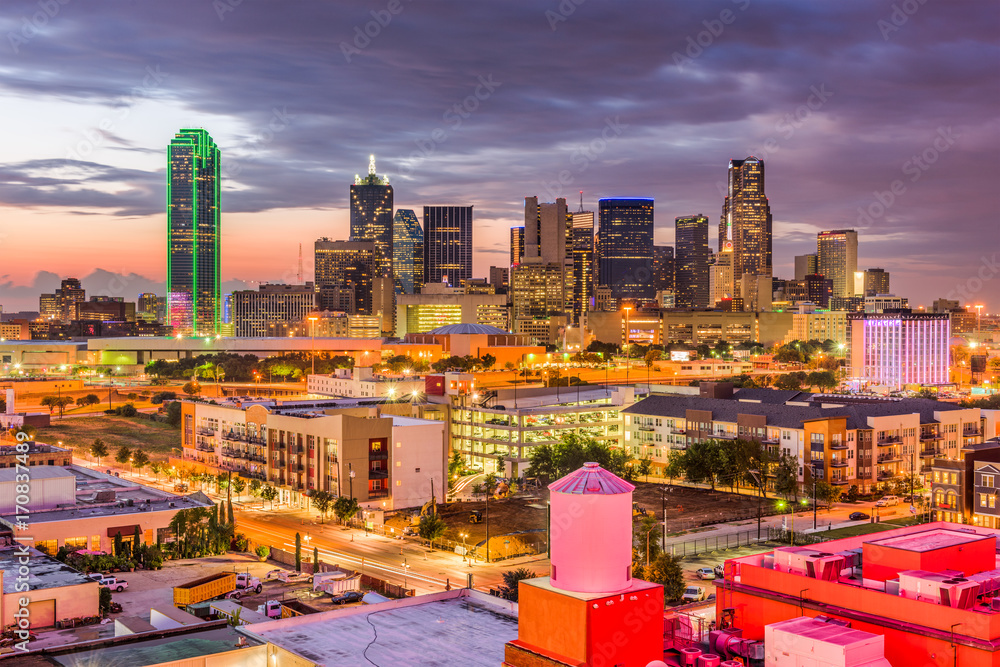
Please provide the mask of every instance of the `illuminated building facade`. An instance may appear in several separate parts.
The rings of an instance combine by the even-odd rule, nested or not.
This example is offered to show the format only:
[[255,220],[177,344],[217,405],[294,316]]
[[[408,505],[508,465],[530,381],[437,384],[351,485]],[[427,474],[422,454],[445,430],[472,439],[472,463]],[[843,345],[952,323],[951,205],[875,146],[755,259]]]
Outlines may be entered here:
[[375,160],[372,154],[369,164],[369,171],[366,177],[355,177],[355,182],[350,188],[351,201],[350,224],[350,241],[372,241],[375,247],[374,277],[393,277],[393,189],[386,176],[379,177],[375,171]]
[[572,214],[573,302],[573,313],[574,321],[579,323],[590,307],[594,298],[595,275],[594,230],[594,212],[581,210]]
[[509,322],[507,296],[502,294],[471,293],[475,290],[449,287],[440,283],[430,283],[425,285],[420,293],[411,295],[403,294],[397,298],[396,320],[397,324],[396,335],[400,337],[409,333],[424,333],[449,324],[477,324],[493,326],[505,331],[509,329]]
[[772,218],[768,200],[765,194],[765,173],[763,160],[751,156],[743,160],[730,160],[728,172],[728,191],[724,203],[719,232],[719,251],[723,250],[731,242],[734,254],[734,276],[739,289],[745,275],[772,277]]
[[220,238],[220,150],[204,129],[182,129],[175,136],[168,147],[167,184],[167,225],[168,243],[166,288],[168,322],[178,334],[216,334],[220,332],[221,316]]
[[547,319],[551,316],[564,316],[573,309],[573,218],[567,207],[565,199],[560,198],[553,203],[539,202],[537,197],[525,197],[524,253],[520,263],[512,267],[510,282],[510,293],[514,331],[522,334],[520,323]]
[[599,201],[599,228],[598,235],[600,246],[598,277],[600,285],[610,287],[615,299],[654,300],[656,290],[652,278],[653,230],[654,200],[650,198],[606,198]]
[[376,249],[373,241],[336,241],[325,238],[315,241],[315,286],[318,293],[318,306],[320,310],[341,311],[351,314],[373,315],[373,278]]
[[733,254],[732,249],[727,247],[715,255],[713,262],[709,267],[709,307],[717,307],[723,300],[734,298]]
[[700,214],[696,216],[679,217],[675,219],[675,306],[680,307],[688,307],[703,308],[709,306],[709,267],[708,218]]
[[519,263],[524,255],[524,234],[525,230],[523,226],[518,226],[510,228],[510,262],[511,266]]
[[316,292],[312,283],[308,282],[304,285],[270,284],[261,285],[258,290],[241,290],[232,292],[232,313],[235,335],[239,337],[265,337],[293,333],[288,330],[297,326],[311,313],[315,311]]
[[884,314],[866,313],[851,313],[847,315],[849,326],[849,340],[847,364],[848,380],[860,389],[879,385],[901,390],[904,385],[941,385],[949,382],[949,359],[950,319],[947,314],[907,313],[909,312]]
[[854,277],[857,267],[858,236],[856,230],[835,230],[820,232],[817,236],[817,272],[833,281],[832,288],[832,295],[846,297],[855,296]]
[[867,297],[890,294],[890,273],[881,268],[871,268],[864,271],[864,290],[863,295]]
[[439,283],[446,280],[449,285],[456,286],[461,285],[463,280],[472,279],[473,217],[473,206],[443,205],[445,206],[425,206],[423,210],[424,224],[424,283]]
[[397,290],[404,294],[413,294],[419,290],[423,283],[423,263],[424,257],[423,242],[423,232],[418,219],[414,211],[410,209],[398,209],[395,214],[393,222],[393,271]]

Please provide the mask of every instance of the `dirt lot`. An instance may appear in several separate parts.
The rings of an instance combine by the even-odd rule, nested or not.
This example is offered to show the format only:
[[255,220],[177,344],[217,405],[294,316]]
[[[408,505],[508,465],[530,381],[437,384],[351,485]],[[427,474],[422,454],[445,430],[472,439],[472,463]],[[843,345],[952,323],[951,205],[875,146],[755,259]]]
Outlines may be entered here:
[[60,420],[54,418],[51,427],[40,429],[36,436],[37,441],[55,445],[61,440],[64,447],[73,448],[76,456],[90,460],[89,449],[95,438],[101,438],[109,448],[112,459],[118,447],[125,445],[131,448],[142,447],[153,461],[166,461],[173,448],[180,448],[180,430],[166,424],[145,419],[102,415],[93,417],[84,417]]
[[[757,502],[755,497],[705,489],[638,482],[634,494],[634,501],[658,519],[662,519],[661,489],[666,489],[666,515],[668,532],[677,532],[700,526],[705,522],[729,521],[756,518]],[[529,530],[545,530],[547,520],[545,506],[547,494],[525,495],[519,494],[514,497],[496,501],[491,500],[489,504],[491,536]],[[485,514],[486,502],[478,501],[455,503],[440,506],[439,514],[448,524],[445,539],[461,542],[460,533],[466,533],[468,543],[473,544],[482,541],[486,535],[485,523],[469,524],[470,510],[481,510]],[[388,524],[400,529],[408,523],[404,517],[397,515]]]

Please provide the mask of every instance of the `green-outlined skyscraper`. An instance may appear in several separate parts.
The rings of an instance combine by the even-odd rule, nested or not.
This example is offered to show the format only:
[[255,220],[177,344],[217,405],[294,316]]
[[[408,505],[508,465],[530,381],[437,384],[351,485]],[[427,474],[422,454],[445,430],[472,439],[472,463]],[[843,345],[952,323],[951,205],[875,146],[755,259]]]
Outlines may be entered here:
[[220,239],[220,151],[210,136],[204,129],[180,129],[168,147],[167,184],[167,320],[177,334],[215,335],[219,333],[221,318]]

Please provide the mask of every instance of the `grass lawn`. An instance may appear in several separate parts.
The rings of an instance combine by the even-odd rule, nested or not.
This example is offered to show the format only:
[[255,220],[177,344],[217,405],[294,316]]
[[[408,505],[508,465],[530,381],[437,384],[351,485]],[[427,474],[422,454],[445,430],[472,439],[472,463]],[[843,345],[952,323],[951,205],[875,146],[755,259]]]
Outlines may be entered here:
[[813,534],[830,540],[856,536],[897,529],[903,526],[915,525],[916,521],[913,517],[899,517],[901,518],[889,519],[876,523],[868,523],[825,531],[819,531]]
[[170,454],[172,448],[180,449],[180,430],[163,423],[153,422],[148,419],[103,415],[59,420],[53,418],[51,427],[39,429],[36,437],[37,441],[55,445],[61,440],[64,447],[73,448],[76,456],[90,460],[89,449],[95,439],[100,438],[105,442],[113,456],[116,450],[123,445],[127,446],[131,449],[142,448],[153,461],[165,461]]

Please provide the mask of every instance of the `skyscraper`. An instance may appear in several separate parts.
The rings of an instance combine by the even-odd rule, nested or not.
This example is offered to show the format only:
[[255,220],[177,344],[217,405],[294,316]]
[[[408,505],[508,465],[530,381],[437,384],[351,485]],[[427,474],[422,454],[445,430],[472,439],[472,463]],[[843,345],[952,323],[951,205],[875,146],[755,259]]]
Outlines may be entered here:
[[794,279],[798,281],[804,280],[807,275],[819,273],[816,253],[808,254],[794,257],[794,270],[795,272]]
[[510,279],[510,293],[515,333],[520,332],[519,327],[524,321],[546,318],[552,315],[563,315],[572,310],[573,296],[573,219],[567,208],[566,199],[560,198],[553,203],[539,202],[537,196],[525,197],[524,220],[524,252],[520,263],[513,267]]
[[368,175],[364,177],[355,176],[355,182],[351,187],[350,241],[374,241],[376,252],[374,269],[376,277],[393,277],[392,265],[393,257],[393,189],[386,176],[379,177],[375,170],[375,156],[371,154]]
[[601,285],[610,287],[615,299],[650,300],[655,298],[655,290],[652,279],[653,227],[654,199],[649,198],[608,198],[599,200],[599,230],[600,254],[598,275]]
[[858,237],[856,230],[834,230],[820,232],[817,236],[817,272],[833,281],[833,289],[832,296],[847,297],[855,295],[854,284],[854,274],[857,268]]
[[423,232],[418,219],[414,211],[410,209],[398,209],[395,214],[393,221],[393,269],[395,282],[398,290],[404,294],[413,294],[418,292],[423,283]]
[[709,295],[708,306],[717,307],[722,300],[731,299],[735,296],[733,269],[733,252],[731,247],[727,247],[715,255],[709,269]]
[[351,314],[373,315],[373,272],[375,253],[374,241],[335,241],[322,237],[315,242],[315,288],[318,293],[317,300],[320,310],[341,311]]
[[664,246],[656,245],[653,249],[653,263],[652,268],[654,289],[658,291],[673,291],[675,286],[674,276],[675,266],[674,248],[671,246]]
[[204,129],[181,129],[168,146],[167,197],[168,252],[166,281],[168,321],[176,333],[218,334],[221,320],[220,235],[220,150]]
[[442,205],[444,206],[424,206],[424,283],[440,283],[444,277],[451,286],[460,286],[463,280],[472,279],[473,215],[473,206]]
[[519,264],[524,255],[524,237],[525,229],[522,225],[510,228],[510,265]]
[[595,278],[594,235],[594,211],[583,211],[581,203],[581,210],[572,214],[573,262],[573,310],[574,320],[579,323],[582,317],[588,310],[594,295]]
[[772,277],[772,218],[768,200],[765,194],[764,161],[751,156],[743,160],[730,160],[728,174],[728,192],[725,198],[719,231],[719,251],[723,250],[727,242],[732,244],[734,281],[738,292],[744,275]]
[[677,307],[694,307],[703,308],[709,306],[709,258],[708,235],[708,218],[699,214],[695,216],[679,217],[675,219],[675,303]]
[[881,268],[871,268],[864,271],[864,296],[874,296],[887,294],[891,294],[890,283],[890,273]]

